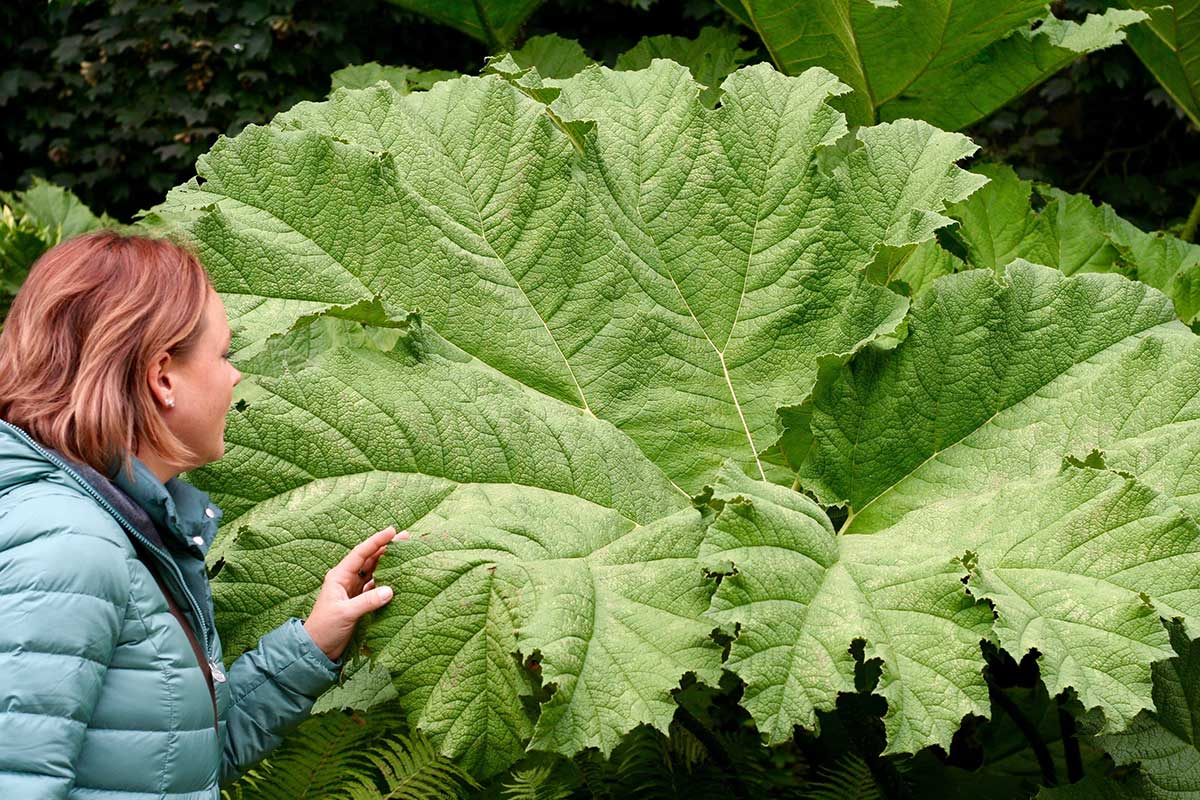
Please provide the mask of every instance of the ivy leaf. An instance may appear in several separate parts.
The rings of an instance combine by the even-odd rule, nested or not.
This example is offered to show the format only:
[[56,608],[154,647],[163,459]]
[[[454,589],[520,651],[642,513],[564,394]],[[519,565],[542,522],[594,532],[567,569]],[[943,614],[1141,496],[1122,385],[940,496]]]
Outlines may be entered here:
[[757,31],[778,68],[793,75],[815,65],[826,67],[855,90],[846,105],[851,123],[863,124],[908,117],[923,119],[950,131],[965,128],[1046,79],[1080,55],[1121,43],[1126,27],[1147,18],[1144,12],[1117,8],[1090,15],[1081,23],[1060,20],[1049,13],[1046,0],[1021,0],[997,3],[992,0],[821,0],[805,3],[782,3],[775,0],[725,0],[722,4]]

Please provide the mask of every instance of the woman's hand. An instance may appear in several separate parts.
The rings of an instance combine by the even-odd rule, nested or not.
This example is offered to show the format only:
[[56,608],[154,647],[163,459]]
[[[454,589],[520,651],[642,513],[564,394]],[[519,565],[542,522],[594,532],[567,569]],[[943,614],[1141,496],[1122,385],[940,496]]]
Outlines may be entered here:
[[407,531],[398,533],[390,526],[370,537],[358,545],[327,573],[311,613],[302,625],[320,649],[332,660],[338,660],[348,644],[358,621],[362,616],[383,606],[391,600],[394,591],[389,587],[375,587],[373,572],[389,543],[409,539]]

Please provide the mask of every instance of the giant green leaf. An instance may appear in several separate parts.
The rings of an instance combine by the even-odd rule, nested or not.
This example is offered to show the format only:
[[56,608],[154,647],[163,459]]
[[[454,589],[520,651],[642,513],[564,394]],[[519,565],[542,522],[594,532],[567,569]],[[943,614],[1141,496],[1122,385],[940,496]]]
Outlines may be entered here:
[[1149,14],[1149,21],[1129,29],[1129,44],[1159,81],[1167,92],[1191,119],[1195,125],[1200,126],[1200,0],[1121,0],[1122,5]]
[[[808,391],[822,353],[847,353],[898,322],[905,303],[861,274],[879,246],[924,241],[948,221],[939,210],[982,183],[953,164],[974,149],[965,139],[910,120],[863,131],[831,149],[846,127],[825,100],[841,87],[823,70],[789,80],[762,64],[729,77],[722,108],[710,113],[697,101],[698,89],[682,67],[658,61],[652,70],[622,73],[594,67],[558,84],[554,113],[497,77],[443,82],[424,94],[403,96],[385,87],[339,94],[326,103],[299,105],[274,123],[218,144],[198,165],[204,183],[177,189],[163,214],[214,206],[191,226],[234,320],[236,349],[250,348],[305,314],[380,297],[394,312],[420,309],[426,322],[456,346],[521,383],[615,424],[684,489],[694,493],[727,457],[765,474],[756,453],[775,439],[775,408]],[[593,120],[596,132],[587,142],[562,134],[568,120]]]
[[6,314],[14,296],[26,277],[31,266],[47,249],[69,238],[104,227],[119,227],[116,221],[103,214],[98,217],[71,191],[36,177],[28,190],[9,193],[0,191],[0,322]]
[[[505,768],[528,746],[569,753],[590,746],[609,752],[624,732],[643,722],[664,729],[673,712],[670,691],[686,672],[715,681],[720,650],[707,636],[715,624],[705,617],[713,585],[699,564],[706,515],[687,503],[727,458],[762,477],[757,451],[775,438],[775,407],[811,387],[823,353],[850,353],[899,322],[906,302],[864,277],[878,247],[924,241],[949,220],[938,212],[981,183],[954,164],[973,149],[964,138],[909,121],[849,134],[827,99],[842,88],[826,71],[789,79],[762,65],[729,77],[721,109],[708,111],[686,69],[661,60],[642,72],[595,69],[532,91],[496,75],[443,82],[422,93],[403,95],[386,86],[337,93],[221,143],[198,164],[199,178],[175,191],[159,215],[186,224],[231,312],[238,363],[255,375],[253,392],[229,420],[227,458],[193,475],[227,510],[225,531],[213,554],[225,560],[215,591],[222,633],[233,655],[286,617],[305,613],[326,568],[359,533],[394,522],[418,535],[381,565],[379,578],[397,587],[391,609],[368,631],[367,646],[390,671],[412,722],[481,774]],[[537,712],[533,693],[538,682],[553,690]],[[358,322],[391,328],[353,334]],[[532,98],[559,94],[551,109]],[[537,657],[536,681],[524,662]]]
[[569,78],[595,62],[577,41],[553,35],[532,36],[517,50],[510,54],[518,65],[526,68],[533,67],[537,69],[541,76],[549,78]]
[[[1117,275],[1071,275],[1018,262],[1001,277],[982,269],[933,280],[912,307],[874,279],[891,255],[928,244],[982,179],[954,166],[973,149],[964,138],[909,119],[850,132],[828,101],[845,88],[823,69],[790,79],[761,64],[728,77],[718,109],[707,109],[686,69],[662,60],[632,73],[591,67],[566,80],[546,80],[506,59],[487,77],[454,79],[406,96],[383,84],[307,104],[217,144],[157,213],[188,228],[229,308],[237,355],[255,386],[229,420],[227,458],[192,475],[226,508],[215,602],[231,656],[287,617],[306,613],[324,572],[360,535],[393,522],[416,536],[387,555],[377,574],[397,595],[365,632],[367,650],[390,672],[408,720],[479,775],[503,770],[529,748],[570,754],[591,746],[607,753],[637,724],[665,729],[674,711],[671,692],[688,673],[714,682],[721,666],[714,626],[734,637],[726,666],[747,681],[744,703],[769,741],[782,741],[855,688],[856,652],[879,663],[889,753],[947,744],[965,714],[988,714],[979,641],[991,638],[1017,656],[1035,647],[1051,694],[1070,688],[1116,732],[1150,706],[1150,665],[1171,655],[1160,616],[1196,619],[1200,481],[1191,467],[1200,439],[1193,421],[1200,352],[1162,294]],[[786,486],[796,475],[760,457],[776,441],[804,487],[851,514],[838,533],[817,503]]]
[[395,4],[427,17],[439,23],[453,27],[495,49],[506,47],[510,45],[527,18],[540,6],[543,0],[476,0],[469,2],[462,0],[390,0]]
[[[214,594],[223,636],[233,652],[251,646],[265,627],[307,612],[328,561],[351,532],[397,524],[418,537],[376,575],[396,588],[391,615],[371,628],[368,640],[375,657],[399,678],[400,701],[416,724],[437,738],[443,750],[485,775],[506,767],[519,756],[531,734],[541,747],[571,752],[590,745],[610,750],[622,733],[642,721],[665,727],[673,710],[668,691],[689,671],[714,681],[719,652],[707,636],[712,626],[701,619],[710,589],[695,560],[704,525],[684,497],[612,426],[505,379],[416,326],[399,337],[392,348],[332,346],[279,377],[258,376],[259,391],[245,410],[232,415],[227,434],[231,452],[215,472],[192,476],[216,488],[239,533],[219,546],[225,563]],[[541,654],[542,679],[559,687],[534,727],[520,699],[532,690],[517,654]]]
[[[1200,619],[1200,539],[1194,478],[1188,463],[1200,434],[1196,385],[1200,348],[1161,294],[1115,276],[1076,276],[1018,262],[999,283],[990,272],[972,271],[942,279],[917,300],[907,321],[907,338],[892,350],[870,348],[822,381],[799,422],[808,424],[798,480],[826,503],[847,506],[837,562],[804,583],[820,590],[791,593],[787,600],[817,609],[838,608],[841,641],[850,633],[867,641],[867,654],[883,660],[881,690],[889,700],[890,747],[912,746],[909,737],[946,743],[964,713],[986,713],[977,640],[992,618],[965,598],[987,599],[997,614],[990,633],[1015,657],[1036,648],[1050,694],[1072,688],[1086,707],[1103,709],[1107,730],[1120,730],[1142,710],[1152,707],[1150,665],[1171,655],[1161,617],[1183,616],[1193,630]],[[741,656],[736,646],[730,662],[792,658],[768,673],[788,690],[757,714],[811,715],[812,696],[827,685],[805,676],[789,652],[752,646]],[[819,618],[803,636],[819,635],[825,652],[837,652],[825,638],[832,622]],[[744,616],[759,599],[751,594],[732,608]],[[844,687],[853,678],[843,654],[840,667]],[[756,624],[779,630],[760,612]]]
[[855,90],[846,103],[852,124],[912,117],[952,130],[965,127],[1027,91],[1082,54],[1123,41],[1126,27],[1147,18],[1142,11],[1115,9],[1089,16],[1081,23],[1061,20],[1049,14],[1046,0],[813,0],[804,3],[787,0],[723,0],[722,4],[759,34],[777,67],[793,75],[813,66],[824,66]]

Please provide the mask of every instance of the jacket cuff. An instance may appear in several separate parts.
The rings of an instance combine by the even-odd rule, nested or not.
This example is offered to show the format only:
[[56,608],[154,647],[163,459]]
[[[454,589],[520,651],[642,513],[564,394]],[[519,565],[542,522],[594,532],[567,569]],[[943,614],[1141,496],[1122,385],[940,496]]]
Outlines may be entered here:
[[286,666],[275,675],[274,679],[281,687],[306,697],[314,699],[336,682],[343,663],[341,659],[333,661],[318,647],[304,628],[301,620],[293,617],[278,628],[265,635],[260,642],[262,649],[268,652],[277,649],[294,657],[285,659]]

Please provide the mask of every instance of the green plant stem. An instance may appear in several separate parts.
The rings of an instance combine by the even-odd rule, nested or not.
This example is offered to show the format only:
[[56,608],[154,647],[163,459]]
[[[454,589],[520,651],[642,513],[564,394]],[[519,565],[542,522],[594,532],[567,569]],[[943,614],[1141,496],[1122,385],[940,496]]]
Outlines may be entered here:
[[1180,238],[1188,242],[1194,242],[1198,228],[1200,228],[1200,194],[1198,194],[1195,202],[1181,233]]
[[1000,707],[1011,719],[1029,743],[1033,750],[1043,776],[1043,784],[1048,787],[1056,786],[1058,782],[1054,761],[1045,742],[1033,724],[1007,695],[989,682],[989,695],[992,703]]
[[1065,701],[1060,698],[1058,710],[1059,722],[1067,769],[1067,779],[1069,783],[1075,783],[1082,779],[1084,773],[1080,746],[1076,732],[1076,725],[1074,717],[1069,712],[1065,706]]
[[494,52],[507,47],[508,43],[500,41],[499,37],[490,22],[480,0],[473,0],[474,8],[487,37],[487,42],[489,49]]
[[683,706],[679,706],[676,711],[675,718],[683,728],[695,736],[704,746],[712,758],[720,765],[734,797],[738,800],[749,800],[750,796],[745,785],[739,780],[737,768],[729,754],[720,741],[702,722]]

